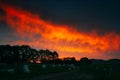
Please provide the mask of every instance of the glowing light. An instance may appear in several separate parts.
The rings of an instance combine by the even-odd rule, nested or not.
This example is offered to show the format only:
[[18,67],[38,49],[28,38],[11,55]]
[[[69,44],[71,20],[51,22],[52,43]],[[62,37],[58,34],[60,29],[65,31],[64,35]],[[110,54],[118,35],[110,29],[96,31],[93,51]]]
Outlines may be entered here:
[[[47,48],[49,49],[58,51],[60,54],[60,56],[65,55],[65,53],[69,53],[69,52],[74,54],[75,53],[79,53],[79,54],[80,55],[84,55],[80,53],[85,53],[89,55],[90,56],[96,54],[102,54],[106,52],[115,52],[120,51],[120,35],[117,34],[112,32],[107,34],[105,34],[101,36],[98,35],[97,32],[92,32],[89,34],[80,32],[73,28],[73,26],[63,25],[59,25],[52,23],[48,21],[42,20],[39,16],[26,11],[20,10],[22,9],[17,9],[13,7],[4,5],[1,5],[1,7],[6,13],[6,17],[5,15],[6,21],[16,32],[17,33],[16,36],[18,36],[22,38],[26,38],[30,39],[26,41],[17,40],[17,41],[10,44],[27,44],[36,48]],[[76,55],[77,54],[73,55],[76,56]]]

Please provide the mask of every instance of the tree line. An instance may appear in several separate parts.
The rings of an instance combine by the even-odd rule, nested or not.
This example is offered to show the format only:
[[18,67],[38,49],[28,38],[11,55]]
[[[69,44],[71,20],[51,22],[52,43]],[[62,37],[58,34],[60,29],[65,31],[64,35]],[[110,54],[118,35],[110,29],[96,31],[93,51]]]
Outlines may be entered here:
[[7,64],[11,63],[9,64],[14,63],[20,63],[33,62],[40,61],[40,62],[48,60],[53,60],[58,59],[59,56],[57,52],[55,51],[53,51],[53,52],[47,49],[45,50],[42,49],[38,50],[34,49],[27,45],[20,45],[22,46],[17,45],[13,46],[9,45],[0,45],[0,63],[9,63]]
[[38,62],[42,63],[46,63],[50,64],[48,63],[63,64],[78,64],[80,62],[83,64],[88,64],[92,62],[86,57],[81,58],[78,62],[75,58],[76,57],[68,57],[61,59],[59,57],[58,53],[55,51],[53,51],[53,52],[47,49],[45,50],[42,49],[38,50],[32,48],[28,45],[20,45],[22,46],[18,45],[13,45],[15,46],[7,45],[0,45],[0,63],[5,63],[9,64],[18,63],[34,63]]

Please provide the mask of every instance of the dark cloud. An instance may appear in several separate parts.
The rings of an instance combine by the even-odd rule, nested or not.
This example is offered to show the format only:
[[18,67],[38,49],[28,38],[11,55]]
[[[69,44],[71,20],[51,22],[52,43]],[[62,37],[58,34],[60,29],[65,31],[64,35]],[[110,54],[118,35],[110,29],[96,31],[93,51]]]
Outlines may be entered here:
[[6,0],[6,2],[17,6],[22,8],[23,9],[30,11],[34,13],[36,13],[40,14],[42,18],[46,20],[50,20],[58,24],[66,24],[73,25],[77,26],[78,29],[82,31],[90,31],[94,29],[104,32],[114,31],[119,33],[120,27],[119,29],[120,23],[119,24],[120,14],[120,9],[119,2],[114,0],[92,0],[88,1],[80,0],[69,0],[71,1],[65,0],[10,0],[12,1]]
[[106,52],[106,56],[112,57],[114,59],[115,58],[119,59],[120,57],[120,52],[111,52],[113,53],[109,52]]
[[[109,32],[113,32],[120,33],[120,25],[119,21],[120,17],[120,8],[119,1],[111,0],[92,0],[88,1],[80,0],[69,0],[71,1],[65,0],[1,0],[7,4],[16,6],[17,7],[31,12],[37,14],[35,13],[39,14],[42,19],[51,21],[52,22],[58,24],[64,24],[71,25],[75,27],[79,30],[84,32],[89,32],[93,30],[97,30],[100,34],[108,33]],[[5,14],[1,9],[0,12],[0,13]],[[3,22],[0,21],[0,25],[2,23],[3,25]]]
[[[47,22],[47,20],[53,22],[53,24],[65,24],[73,26],[80,31],[87,32],[94,30],[95,30],[101,34],[112,32],[119,33],[120,27],[119,28],[120,24],[120,6],[118,1],[112,0],[88,0],[90,1],[80,0],[1,0],[2,2],[8,5],[12,5],[19,8],[24,10],[30,12],[40,15],[40,16],[43,20]],[[26,33],[24,37],[23,36],[23,35],[20,36],[18,32],[17,34],[11,26],[10,28],[8,23],[7,25],[2,19],[4,19],[5,12],[1,10],[0,11],[0,17],[3,16],[3,18],[0,18],[0,32],[3,34],[0,34],[0,38],[1,38],[0,44],[9,43],[7,44],[17,42],[21,44],[19,41],[22,41],[31,45],[39,45],[36,47],[39,47],[46,48],[45,44],[47,44],[47,47],[50,48],[51,44],[53,49],[53,44],[55,45],[52,41],[50,44],[49,40],[45,40],[44,42],[44,38],[42,36],[43,35],[37,34],[33,35],[35,33],[31,33],[32,34],[32,37],[30,37],[30,33],[27,32]],[[108,43],[114,44],[112,48],[109,49],[111,49],[116,45],[119,46],[120,43],[117,44],[120,39],[119,40],[119,35],[115,36],[113,33],[113,36],[109,36],[109,33],[108,36],[101,35],[103,36],[101,39],[101,36],[98,36],[100,40],[98,42],[99,44],[101,40],[103,37],[103,41],[105,41],[107,42],[106,38],[107,40],[108,38]],[[84,47],[83,49],[90,46],[91,47],[90,51],[92,49],[96,46],[91,46],[89,44],[85,42],[83,46],[81,42],[77,43],[76,44],[77,40],[75,38],[75,42],[73,38],[73,41],[71,45],[72,46],[81,45]],[[114,57],[118,58],[120,57],[119,52],[110,52],[110,53],[106,51],[104,58],[105,57]],[[63,48],[65,44],[69,45],[71,44],[66,42],[62,45],[63,46],[59,45],[56,47],[61,46],[63,50]],[[88,36],[83,36],[86,38],[82,40],[85,41],[90,41],[85,39],[87,39],[86,37]],[[77,49],[73,47],[74,52],[75,51],[77,51],[80,49]],[[87,55],[91,56],[91,53],[90,55],[86,53],[87,54],[81,54],[82,56]],[[93,36],[90,42],[92,44],[93,42],[93,38],[94,38]],[[96,54],[97,55],[92,55],[92,57],[99,56]],[[67,45],[66,50],[68,50],[69,46],[68,47]],[[116,40],[116,41],[113,38],[114,35]],[[69,34],[70,37],[73,34]],[[105,47],[103,46],[97,45],[101,47]],[[30,44],[31,40],[33,42]],[[24,30],[20,30],[23,31],[24,34]],[[111,42],[109,41],[111,38]],[[99,47],[98,47],[98,51],[99,51]],[[102,53],[101,55],[101,56],[103,57]],[[61,30],[58,31],[59,33]],[[56,35],[57,33],[57,31],[56,30]],[[42,40],[41,37],[43,38]],[[110,47],[109,44],[108,46]],[[54,27],[53,29],[55,29]],[[70,32],[72,32],[71,30]],[[63,43],[62,41],[61,43]],[[33,30],[34,32],[34,29]],[[78,37],[79,39],[79,36]],[[41,45],[43,46],[40,46]]]

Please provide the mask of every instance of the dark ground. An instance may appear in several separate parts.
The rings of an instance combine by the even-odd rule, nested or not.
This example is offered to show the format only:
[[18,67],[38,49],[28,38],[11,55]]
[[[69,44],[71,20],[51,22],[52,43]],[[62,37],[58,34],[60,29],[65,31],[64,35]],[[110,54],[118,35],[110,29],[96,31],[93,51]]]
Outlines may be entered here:
[[33,78],[29,79],[32,80],[94,80],[93,77],[93,75],[88,73],[81,73],[79,69],[80,68],[77,68],[74,70],[64,72],[54,73],[46,75],[40,76]]

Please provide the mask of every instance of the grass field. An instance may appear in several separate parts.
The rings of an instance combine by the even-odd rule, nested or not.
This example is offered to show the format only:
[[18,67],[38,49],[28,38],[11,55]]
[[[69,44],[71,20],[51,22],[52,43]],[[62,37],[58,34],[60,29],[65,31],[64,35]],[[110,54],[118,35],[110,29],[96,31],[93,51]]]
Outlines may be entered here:
[[[1,71],[0,74],[0,80],[20,80],[32,78],[37,76],[44,75],[52,73],[56,73],[66,71],[68,71],[68,66],[64,66],[56,65],[53,66],[52,64],[47,64],[45,68],[41,67],[45,64],[30,64],[28,65],[30,70],[30,73],[25,73],[23,69],[23,64],[15,64],[13,65],[0,65],[0,68],[4,70],[5,70],[7,71]],[[7,70],[8,69],[10,68],[14,68],[14,73],[9,73]]]
[[[7,71],[2,71],[0,72],[0,80],[28,80],[32,78],[34,78],[39,76],[42,76],[43,75],[45,76],[46,75],[54,73],[55,74],[55,73],[59,73],[59,72],[69,72],[69,71],[75,70],[76,68],[77,72],[74,73],[76,74],[76,77],[75,77],[76,79],[75,80],[79,80],[79,79],[77,79],[78,76],[80,78],[80,80],[120,80],[120,64],[104,64],[104,63],[102,64],[77,65],[77,67],[75,68],[74,69],[70,68],[71,67],[65,64],[64,65],[57,64],[58,65],[46,64],[46,67],[44,68],[43,65],[45,65],[45,64],[28,64],[29,65],[30,73],[26,73],[23,71],[23,64],[14,64],[14,65],[0,65],[0,69],[9,69],[9,68],[14,68],[15,69],[15,72],[14,73],[9,73]],[[68,77],[69,78],[69,80],[74,80],[74,79],[71,78],[72,77],[72,74],[70,72],[69,75],[67,74],[67,76],[66,75],[63,76],[62,74],[63,78],[61,79],[61,77],[57,79],[60,80],[64,79],[64,77]],[[90,79],[85,79],[85,77],[90,77]],[[53,80],[53,79],[48,79],[48,80]],[[81,78],[80,77],[83,77],[84,79]],[[68,79],[65,79],[65,80],[68,80]],[[55,80],[57,80],[56,78]],[[71,76],[69,77],[69,76]]]

